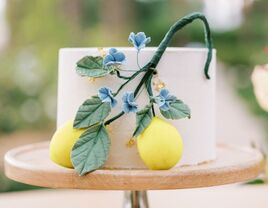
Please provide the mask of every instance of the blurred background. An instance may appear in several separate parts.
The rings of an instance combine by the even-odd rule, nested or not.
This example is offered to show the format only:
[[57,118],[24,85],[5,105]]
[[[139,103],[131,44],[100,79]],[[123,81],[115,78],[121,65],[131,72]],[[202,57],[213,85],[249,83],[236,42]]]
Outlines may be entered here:
[[[268,46],[268,0],[135,0],[37,0],[0,0],[0,159],[0,192],[6,192],[29,189],[33,187],[10,181],[3,175],[3,155],[10,148],[23,144],[49,139],[55,129],[58,51],[61,47],[128,46],[127,37],[131,31],[143,31],[153,38],[150,46],[157,46],[171,24],[181,17],[191,12],[198,11],[204,12],[207,16],[213,32],[214,46],[217,50],[218,68],[218,86],[217,96],[218,124],[217,133],[219,141],[228,141],[243,145],[255,145],[263,151],[267,150],[268,122],[268,113],[261,108],[256,100],[251,81],[251,75],[255,65],[265,65],[268,61],[268,50],[264,49]],[[191,47],[202,46],[203,42],[202,24],[197,21],[178,33],[172,42],[172,46],[186,46]]]

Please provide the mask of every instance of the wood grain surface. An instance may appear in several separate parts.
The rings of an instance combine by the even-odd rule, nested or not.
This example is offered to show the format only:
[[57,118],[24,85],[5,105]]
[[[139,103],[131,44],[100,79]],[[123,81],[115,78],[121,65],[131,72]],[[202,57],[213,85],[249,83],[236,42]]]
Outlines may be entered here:
[[145,170],[115,170],[101,169],[93,172],[82,177],[78,176],[74,170],[61,167],[53,163],[48,156],[48,142],[43,142],[24,146],[10,150],[5,156],[5,172],[8,177],[16,181],[28,184],[45,187],[56,188],[90,189],[93,190],[149,190],[172,189],[178,189],[204,187],[220,185],[244,181],[254,178],[262,171],[262,156],[257,150],[248,148],[239,148],[231,145],[221,144],[217,146],[217,160],[198,165],[178,167],[168,170],[159,171]]

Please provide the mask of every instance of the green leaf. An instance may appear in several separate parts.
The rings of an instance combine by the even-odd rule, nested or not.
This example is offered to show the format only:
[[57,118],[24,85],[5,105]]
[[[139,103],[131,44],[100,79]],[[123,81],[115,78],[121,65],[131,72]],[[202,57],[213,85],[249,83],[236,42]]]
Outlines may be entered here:
[[103,124],[99,124],[89,128],[88,130],[83,133],[73,147],[71,154],[71,159],[75,169],[79,174],[80,176],[93,171],[99,168],[105,163],[108,158],[109,149],[110,145],[110,140],[107,132]]
[[100,98],[96,96],[93,96],[92,98],[85,101],[79,108],[74,121],[74,128],[86,128],[91,126],[102,121],[108,116],[111,111],[111,107],[110,103],[106,102],[102,102]]
[[173,101],[175,102],[170,103],[170,107],[168,111],[164,111],[160,109],[161,114],[166,118],[169,119],[179,119],[187,117],[190,118],[190,111],[189,107],[180,100]]
[[145,128],[147,128],[150,123],[152,119],[151,106],[153,105],[148,105],[143,109],[141,110],[136,113],[136,128],[133,134],[133,136],[137,137],[137,136],[143,132]]
[[104,67],[103,62],[103,58],[100,56],[95,56],[97,57],[91,56],[86,56],[77,62],[77,65],[76,70],[79,75],[84,76],[92,77],[96,78],[97,77],[101,77],[106,75],[109,74],[112,69],[113,68],[108,67]]

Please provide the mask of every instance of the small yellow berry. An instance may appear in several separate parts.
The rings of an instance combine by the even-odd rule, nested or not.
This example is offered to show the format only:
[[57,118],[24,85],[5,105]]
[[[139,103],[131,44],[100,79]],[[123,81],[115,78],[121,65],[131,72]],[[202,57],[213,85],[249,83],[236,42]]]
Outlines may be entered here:
[[153,85],[156,91],[159,91],[163,88],[165,88],[165,83],[162,81],[158,78],[158,77],[153,80]]
[[109,133],[112,133],[113,128],[109,125],[107,125],[106,128]]
[[131,138],[127,143],[127,145],[126,143],[127,147],[131,147],[135,145],[135,139]]
[[102,57],[106,56],[106,53],[103,48],[99,47],[98,50],[100,54]]
[[87,79],[91,82],[95,82],[96,80],[96,78],[90,77]]

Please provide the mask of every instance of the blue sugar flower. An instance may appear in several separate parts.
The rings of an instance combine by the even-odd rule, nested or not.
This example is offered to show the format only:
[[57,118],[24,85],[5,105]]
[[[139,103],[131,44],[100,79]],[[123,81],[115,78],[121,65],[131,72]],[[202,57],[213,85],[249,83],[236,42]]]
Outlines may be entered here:
[[106,87],[103,87],[99,89],[98,95],[102,102],[106,102],[110,103],[112,107],[116,107],[114,106],[118,103],[117,102],[114,97],[112,93],[112,90],[111,89]]
[[132,92],[125,92],[123,95],[122,99],[123,101],[123,111],[126,113],[133,112],[137,112],[138,110],[138,104],[135,102],[134,97],[134,93]]
[[120,52],[116,49],[115,48],[111,48],[109,51],[109,54],[104,57],[103,64],[107,66],[109,65],[118,64],[122,64],[123,60],[124,62],[126,58],[124,54],[125,53]]
[[146,37],[145,33],[143,32],[139,32],[136,34],[133,32],[131,32],[129,36],[128,41],[139,51],[146,46],[146,44],[150,43],[151,39],[150,37]]
[[171,102],[176,101],[177,98],[174,96],[169,94],[169,91],[166,89],[161,89],[160,93],[157,97],[156,95],[155,101],[158,105],[159,107],[162,111],[166,111],[169,110],[170,104]]

